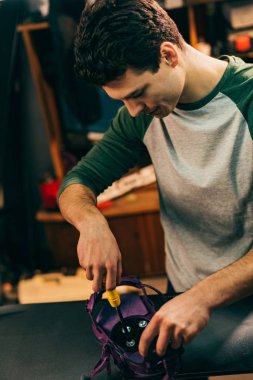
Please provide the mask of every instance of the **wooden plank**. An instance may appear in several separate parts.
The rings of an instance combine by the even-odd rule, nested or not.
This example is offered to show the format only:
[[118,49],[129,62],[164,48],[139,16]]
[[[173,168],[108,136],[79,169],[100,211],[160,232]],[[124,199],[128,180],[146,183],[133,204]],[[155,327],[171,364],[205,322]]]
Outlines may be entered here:
[[124,273],[128,275],[149,276],[161,275],[165,273],[164,241],[162,228],[160,222],[159,213],[147,213],[149,214],[144,214],[120,217],[108,220],[109,225],[117,241],[122,255],[122,261]]
[[185,0],[186,6],[191,6],[203,4],[214,3],[218,2],[222,2],[223,1],[224,3],[224,0]]
[[45,23],[43,24],[37,24],[38,28],[28,29],[30,28],[23,28],[25,25],[18,26],[17,28],[22,34],[22,35],[27,53],[29,64],[36,90],[41,111],[49,142],[49,148],[55,172],[56,179],[62,180],[65,174],[65,170],[63,160],[61,156],[62,144],[62,139],[60,123],[57,107],[53,90],[48,84],[44,78],[38,56],[34,48],[30,34],[30,30],[42,29]]
[[50,26],[51,25],[47,22],[43,22],[39,23],[34,23],[22,24],[17,26],[17,31],[21,32],[28,31],[37,30],[48,29]]
[[[134,192],[132,192],[112,201],[112,205],[108,208],[101,210],[102,214],[107,218],[116,218],[120,216],[134,215],[152,213],[159,213],[159,199],[157,189],[149,190],[150,191],[141,190]],[[39,210],[36,215],[36,220],[42,222],[66,222],[59,211],[51,211]]]
[[193,6],[189,6],[188,9],[188,14],[189,32],[189,41],[191,46],[195,47],[198,42],[197,28],[196,23],[195,17],[194,8]]

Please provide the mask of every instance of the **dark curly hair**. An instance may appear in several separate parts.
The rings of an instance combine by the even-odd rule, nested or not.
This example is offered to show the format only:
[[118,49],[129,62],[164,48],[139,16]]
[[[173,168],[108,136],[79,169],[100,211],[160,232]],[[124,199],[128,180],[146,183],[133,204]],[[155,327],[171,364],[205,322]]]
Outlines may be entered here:
[[183,47],[183,39],[172,19],[168,16],[167,12],[161,8],[157,2],[153,0],[97,0],[91,4],[87,3],[82,14],[75,41],[75,53],[76,61],[75,68],[77,75],[91,82],[101,86],[106,84],[122,76],[129,67],[138,72],[149,70],[154,73],[158,71],[160,63],[160,46],[163,41],[170,41],[182,49]]

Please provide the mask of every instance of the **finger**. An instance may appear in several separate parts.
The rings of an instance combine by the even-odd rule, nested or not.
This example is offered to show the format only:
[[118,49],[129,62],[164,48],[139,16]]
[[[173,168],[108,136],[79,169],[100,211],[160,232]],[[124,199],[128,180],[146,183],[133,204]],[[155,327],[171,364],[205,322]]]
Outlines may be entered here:
[[160,330],[156,346],[156,351],[157,355],[162,356],[164,356],[166,352],[168,345],[171,344],[173,335],[173,327],[169,328],[164,328],[160,329]]
[[112,266],[107,268],[106,277],[106,288],[107,290],[111,290],[115,289],[116,285],[116,283],[117,271],[116,266]]
[[92,266],[87,266],[86,269],[86,278],[90,281],[94,280],[93,279],[93,273]]
[[173,349],[177,349],[181,347],[183,343],[183,338],[182,331],[179,329],[175,329],[171,344],[171,346]]
[[99,291],[102,289],[102,284],[103,272],[101,267],[93,267],[93,275],[94,273],[93,279],[93,283],[92,288],[94,292]]
[[151,344],[155,338],[158,334],[159,328],[159,324],[157,323],[155,318],[153,317],[146,328],[145,329],[141,336],[139,344],[139,351],[142,356],[145,357],[148,353],[149,348]]
[[122,261],[121,258],[118,262],[117,267],[117,273],[116,280],[117,284],[120,283],[122,274]]

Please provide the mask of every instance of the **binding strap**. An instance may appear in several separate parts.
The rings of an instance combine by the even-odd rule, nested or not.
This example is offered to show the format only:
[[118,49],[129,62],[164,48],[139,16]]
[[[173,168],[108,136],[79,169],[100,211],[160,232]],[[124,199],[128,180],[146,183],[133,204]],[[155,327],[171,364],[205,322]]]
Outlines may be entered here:
[[110,348],[108,344],[105,344],[103,347],[101,357],[97,363],[94,368],[89,374],[88,376],[84,375],[85,376],[82,376],[80,380],[91,380],[97,374],[105,369],[108,377],[109,376],[111,375],[111,368],[110,357],[111,353]]
[[184,348],[182,347],[176,350],[171,349],[170,355],[167,357],[163,359],[163,365],[166,373],[162,380],[174,380],[176,375],[179,371],[181,366],[181,356],[184,351]]

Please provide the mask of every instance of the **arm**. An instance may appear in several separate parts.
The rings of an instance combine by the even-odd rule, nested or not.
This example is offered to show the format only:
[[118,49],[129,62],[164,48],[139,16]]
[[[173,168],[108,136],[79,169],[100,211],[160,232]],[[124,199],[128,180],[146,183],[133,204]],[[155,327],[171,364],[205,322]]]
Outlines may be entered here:
[[93,291],[101,289],[102,276],[106,274],[106,288],[111,289],[115,287],[117,279],[121,277],[121,255],[115,239],[110,230],[107,222],[96,206],[96,196],[127,172],[129,168],[134,166],[139,157],[145,149],[142,140],[145,132],[152,118],[145,116],[134,118],[130,117],[126,108],[122,108],[113,120],[109,129],[102,140],[95,145],[93,149],[68,173],[64,180],[59,192],[59,207],[64,217],[69,222],[75,226],[80,233],[77,249],[80,265],[86,269],[86,278],[93,281]]
[[121,255],[116,241],[110,229],[106,220],[96,206],[96,196],[88,187],[78,184],[74,184],[67,187],[61,194],[59,198],[59,206],[62,214],[67,221],[73,225],[80,233],[77,249],[78,256],[80,265],[86,269],[86,276],[88,280],[93,280],[93,290],[97,291],[101,289],[102,277],[106,272],[106,288],[111,289],[115,288],[117,279],[119,281],[122,272]]
[[187,344],[207,325],[212,310],[218,307],[229,304],[245,297],[253,293],[253,248],[245,256],[223,269],[214,273],[198,283],[189,290],[163,305],[152,319],[142,335],[139,346],[139,350],[142,355],[146,356],[149,347],[154,338],[158,336],[156,350],[159,355],[163,355],[170,342],[173,348],[178,348],[182,343]]

